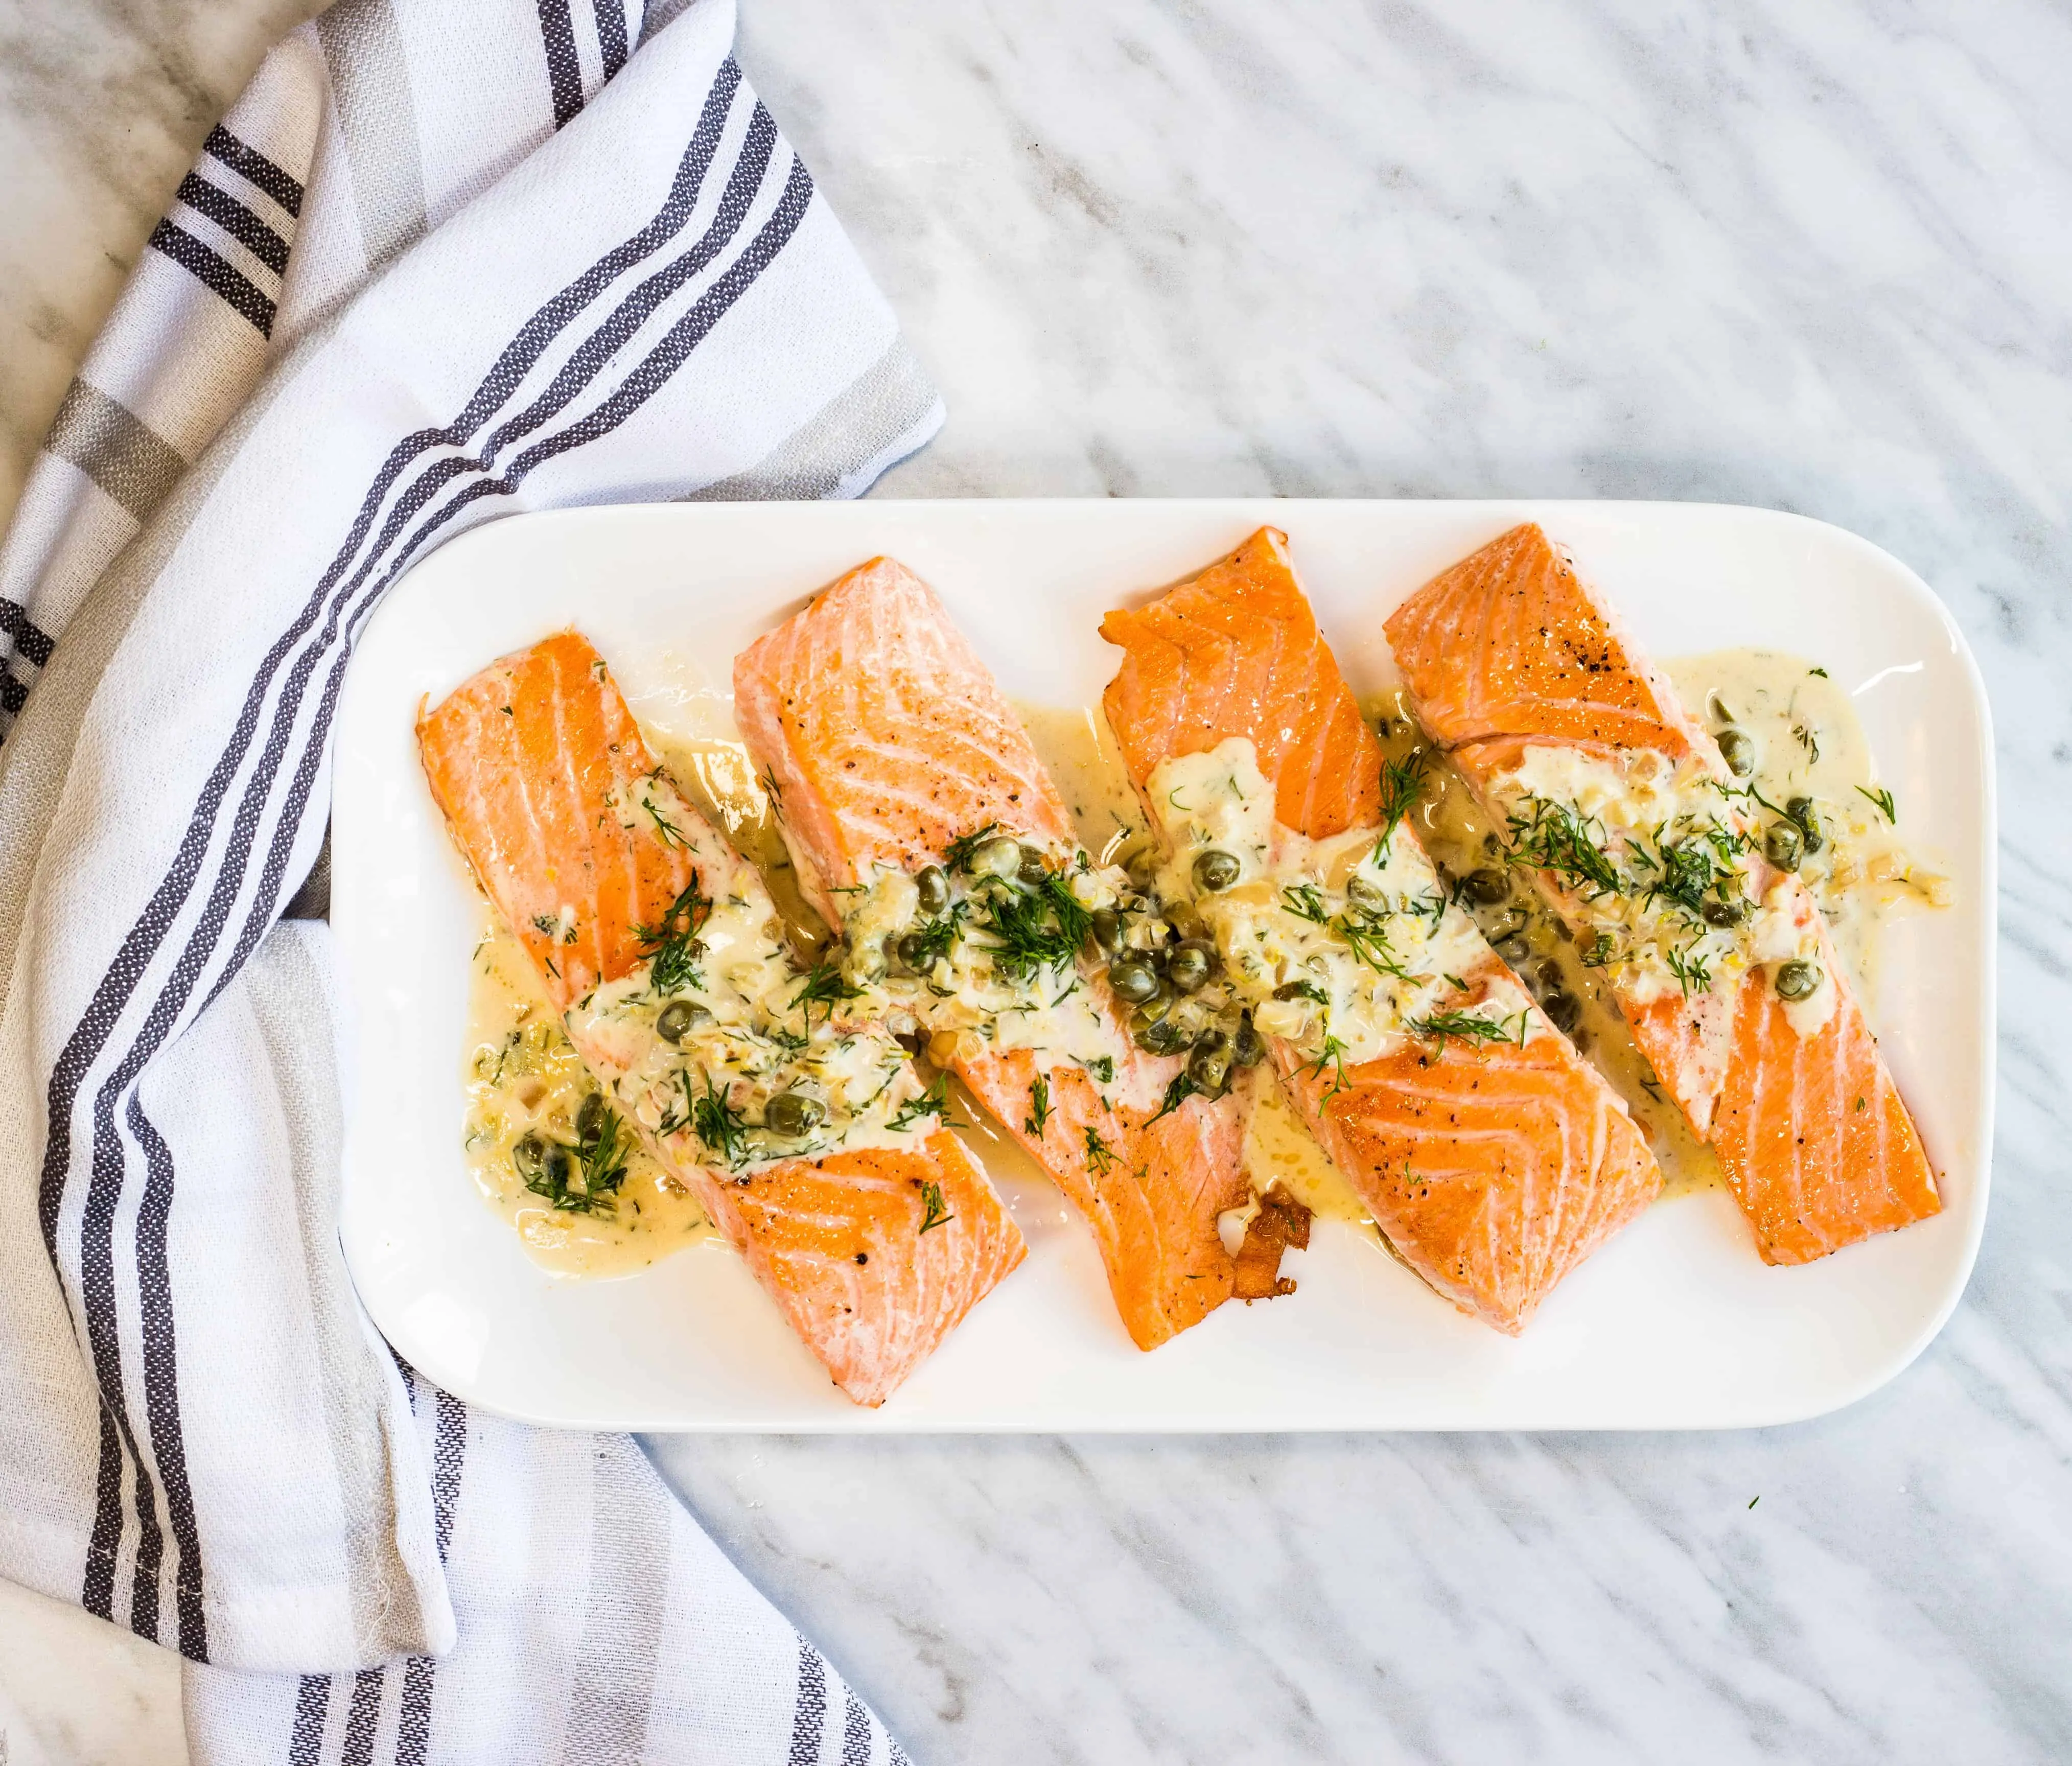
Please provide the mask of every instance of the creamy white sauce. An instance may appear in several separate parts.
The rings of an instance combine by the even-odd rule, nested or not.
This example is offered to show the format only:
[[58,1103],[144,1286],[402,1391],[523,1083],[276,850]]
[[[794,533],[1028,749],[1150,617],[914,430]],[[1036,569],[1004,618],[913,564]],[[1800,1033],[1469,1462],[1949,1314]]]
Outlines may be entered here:
[[[1287,829],[1275,820],[1273,794],[1249,739],[1233,737],[1207,751],[1168,760],[1153,773],[1145,793],[1166,851],[1156,887],[1164,900],[1189,902],[1213,937],[1226,974],[1263,1034],[1289,1041],[1310,1060],[1354,1064],[1373,1060],[1459,1014],[1522,1042],[1545,1030],[1521,988],[1490,966],[1483,939],[1469,916],[1449,901],[1436,872],[1412,839],[1379,839],[1371,827],[1316,842]],[[1236,880],[1220,891],[1198,885],[1197,861],[1211,852],[1235,860]]]

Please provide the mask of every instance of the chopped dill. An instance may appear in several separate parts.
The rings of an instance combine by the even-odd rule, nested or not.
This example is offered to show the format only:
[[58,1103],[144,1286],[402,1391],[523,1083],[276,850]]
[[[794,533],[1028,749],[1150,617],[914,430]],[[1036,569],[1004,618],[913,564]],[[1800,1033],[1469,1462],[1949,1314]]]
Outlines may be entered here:
[[1096,1173],[1105,1175],[1114,1164],[1115,1155],[1096,1128],[1090,1125],[1084,1129],[1084,1143],[1087,1162]]
[[1552,872],[1574,887],[1589,887],[1597,895],[1618,891],[1622,882],[1612,862],[1591,831],[1593,818],[1585,819],[1564,805],[1530,795],[1524,807],[1511,813],[1508,827],[1513,862]]
[[1060,876],[1049,873],[1030,891],[1005,885],[988,890],[981,900],[982,926],[997,942],[989,951],[995,966],[1016,979],[1030,981],[1045,971],[1069,966],[1088,938],[1092,924],[1090,911],[1077,900]]
[[1148,1126],[1178,1109],[1187,1097],[1198,1094],[1201,1090],[1189,1073],[1184,1070],[1169,1082],[1158,1110],[1147,1120],[1145,1126]]
[[922,1234],[951,1222],[956,1217],[946,1208],[941,1186],[939,1183],[924,1180],[922,1184],[924,1215],[918,1232]]
[[1793,726],[1792,735],[1807,751],[1810,763],[1817,763],[1820,757],[1820,749],[1817,733],[1802,723]]
[[775,775],[774,765],[767,766],[758,777],[758,783],[762,785],[771,801],[775,813],[781,817],[783,813],[783,801],[782,791]]
[[537,931],[551,938],[557,936],[559,930],[559,921],[557,916],[542,913],[533,916],[531,924]]
[[1320,925],[1327,925],[1330,917],[1319,887],[1315,883],[1305,883],[1285,887],[1283,894],[1282,910],[1293,916]]
[[1711,983],[1708,965],[1697,953],[1700,940],[1695,939],[1681,949],[1671,949],[1665,953],[1663,960],[1686,997],[1695,992],[1702,992],[1709,989]]
[[934,1117],[940,1126],[948,1126],[948,1075],[939,1074],[923,1093],[904,1104],[890,1118],[887,1126],[898,1132],[914,1126],[925,1118]]
[[1030,1109],[1023,1126],[1026,1133],[1040,1138],[1043,1134],[1051,1114],[1048,1083],[1046,1076],[1038,1072],[1032,1083],[1030,1096]]
[[688,1069],[679,1069],[682,1085],[690,1109],[689,1122],[697,1140],[730,1168],[738,1168],[750,1155],[746,1138],[746,1120],[731,1105],[727,1090],[714,1087],[710,1074],[704,1075],[705,1089],[703,1096],[691,1097]]
[[1343,1063],[1346,1045],[1335,1035],[1326,1034],[1318,1053],[1304,1070],[1322,1076],[1327,1065],[1333,1069],[1333,1078],[1325,1093],[1327,1099],[1344,1089],[1346,1084]]
[[695,964],[704,951],[696,936],[713,907],[710,899],[702,895],[695,880],[678,895],[656,926],[636,926],[631,929],[644,954],[652,959],[649,984],[652,991],[667,995],[688,987],[703,987],[703,979]]
[[1321,986],[1305,978],[1285,983],[1276,993],[1285,993],[1286,997],[1302,998],[1320,1006],[1326,1006],[1330,1003],[1328,996]]
[[1524,1047],[1530,1014],[1522,1010],[1515,1020],[1492,1019],[1457,1010],[1430,1015],[1422,1019],[1408,1021],[1408,1028],[1418,1035],[1438,1040],[1442,1049],[1449,1037],[1471,1043],[1512,1043]]
[[1377,858],[1385,860],[1388,855],[1391,838],[1396,827],[1421,799],[1427,783],[1425,750],[1418,747],[1401,762],[1384,759],[1380,776],[1381,833],[1374,850]]
[[1897,825],[1896,803],[1889,788],[1880,787],[1873,790],[1859,786],[1856,788],[1858,793],[1873,804],[1881,812],[1888,823]]
[[1829,678],[1828,672],[1823,667],[1815,666],[1809,669],[1808,672],[1810,675],[1824,678]]
[[1103,1055],[1090,1061],[1082,1062],[1083,1067],[1100,1083],[1104,1085],[1112,1084],[1115,1077],[1114,1058],[1112,1055]]
[[1391,948],[1385,918],[1356,907],[1350,907],[1329,924],[1329,927],[1346,945],[1357,961],[1381,974],[1406,982],[1411,978]]
[[968,871],[972,858],[978,846],[997,831],[999,825],[997,821],[989,821],[979,829],[952,840],[944,850],[942,858],[947,870]]
[[[552,1151],[533,1172],[523,1177],[526,1189],[547,1200],[555,1211],[608,1216],[615,1210],[618,1192],[624,1182],[628,1144],[622,1139],[620,1119],[608,1106],[601,1110],[596,1130],[574,1149],[572,1161],[565,1147]],[[572,1169],[578,1180],[571,1184]]]
[[642,806],[655,824],[658,838],[664,846],[688,849],[689,843],[688,838],[656,806],[652,792],[643,795]]
[[932,969],[936,961],[947,957],[962,933],[963,923],[971,906],[968,901],[957,901],[941,916],[916,926],[909,935],[915,942],[910,947],[915,958],[911,966],[920,974]]
[[824,1009],[824,1019],[831,1018],[833,1005],[861,997],[862,990],[849,983],[838,967],[824,957],[816,961],[797,994],[789,1001],[790,1006],[804,1008],[806,1025],[810,1032],[813,1008],[816,1004]]

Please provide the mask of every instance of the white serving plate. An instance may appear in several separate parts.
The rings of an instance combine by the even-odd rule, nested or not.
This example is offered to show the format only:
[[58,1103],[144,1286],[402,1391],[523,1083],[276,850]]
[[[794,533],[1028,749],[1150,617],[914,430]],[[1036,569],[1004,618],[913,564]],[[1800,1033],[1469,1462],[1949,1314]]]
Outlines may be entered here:
[[[750,1431],[1188,1431],[1744,1426],[1807,1418],[1860,1398],[1904,1369],[1950,1316],[1971,1268],[1986,1213],[1994,1069],[1995,806],[1988,712],[1976,665],[1953,621],[1918,577],[1867,541],[1815,521],[1741,508],[1653,504],[1207,500],[667,504],[516,517],[444,547],[393,588],[360,642],[336,727],[332,911],[352,1023],[342,1237],[358,1290],[377,1325],[412,1365],[462,1398],[535,1423],[577,1427]],[[1265,522],[1285,528],[1322,622],[1356,692],[1391,683],[1383,616],[1437,571],[1524,518],[1564,541],[1659,659],[1747,644],[1793,650],[1822,662],[1852,690],[1910,842],[1951,875],[1956,904],[1892,925],[1871,1017],[1943,1184],[1939,1217],[1799,1269],[1764,1266],[1729,1196],[1716,1188],[1660,1203],[1568,1278],[1519,1341],[1464,1318],[1351,1227],[1320,1221],[1292,1298],[1222,1310],[1151,1355],[1133,1348],[1113,1311],[1092,1240],[1047,1185],[1010,1192],[1031,1254],[890,1402],[874,1413],[843,1401],[725,1247],[696,1247],[627,1280],[574,1282],[544,1274],[477,1195],[458,1147],[469,957],[483,912],[421,781],[412,731],[421,695],[439,696],[493,657],[574,623],[605,652],[643,721],[684,735],[725,718],[732,657],[843,570],[875,553],[895,554],[931,583],[1013,697],[1059,705],[1095,702],[1117,656],[1096,634],[1101,612],[1199,568]]]

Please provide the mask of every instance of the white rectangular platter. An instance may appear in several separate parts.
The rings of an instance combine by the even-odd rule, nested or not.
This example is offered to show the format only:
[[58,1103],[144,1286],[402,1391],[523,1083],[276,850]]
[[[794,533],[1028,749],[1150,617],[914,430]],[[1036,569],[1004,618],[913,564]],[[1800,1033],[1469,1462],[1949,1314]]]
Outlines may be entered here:
[[[354,1280],[376,1323],[411,1364],[465,1400],[539,1424],[657,1431],[1214,1431],[1742,1426],[1800,1418],[1846,1404],[1894,1376],[1934,1337],[1963,1292],[1985,1220],[1993,1090],[1994,789],[1988,712],[1975,665],[1951,620],[1918,577],[1865,541],[1816,521],[1741,508],[1650,504],[1211,500],[659,505],[520,517],[481,529],[441,550],[393,589],[360,642],[336,727],[333,916],[352,1022],[343,1238]],[[1955,905],[1892,926],[1870,1016],[1943,1184],[1940,1216],[1799,1269],[1766,1267],[1728,1194],[1707,1190],[1659,1203],[1564,1282],[1517,1341],[1462,1316],[1352,1226],[1320,1220],[1309,1251],[1289,1256],[1296,1295],[1254,1307],[1233,1303],[1150,1355],[1130,1345],[1112,1307],[1094,1245],[1054,1190],[1030,1184],[1009,1195],[1031,1253],[886,1406],[868,1412],[842,1399],[725,1246],[697,1246],[625,1280],[574,1282],[545,1274],[475,1192],[459,1149],[469,959],[484,912],[422,783],[412,731],[416,711],[495,657],[572,624],[600,646],[643,720],[665,734],[705,734],[726,716],[732,657],[842,571],[876,553],[895,555],[929,581],[1014,698],[1056,705],[1096,702],[1116,656],[1096,635],[1100,614],[1201,567],[1265,522],[1285,529],[1326,635],[1361,695],[1392,683],[1383,618],[1437,571],[1525,518],[1567,544],[1658,659],[1753,644],[1814,658],[1851,690],[1911,843],[1951,876]]]

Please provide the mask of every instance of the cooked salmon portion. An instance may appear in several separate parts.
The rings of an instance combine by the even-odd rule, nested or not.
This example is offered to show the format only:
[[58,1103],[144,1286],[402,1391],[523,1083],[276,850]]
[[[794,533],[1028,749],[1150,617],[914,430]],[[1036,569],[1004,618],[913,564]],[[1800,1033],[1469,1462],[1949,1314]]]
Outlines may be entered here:
[[[1334,1068],[1284,1038],[1274,1041],[1275,1063],[1293,1101],[1396,1249],[1430,1285],[1464,1311],[1507,1332],[1519,1332],[1559,1280],[1659,1192],[1661,1173],[1622,1101],[1559,1031],[1531,1008],[1531,1035],[1519,1043],[1401,1033],[1374,1058]],[[1124,655],[1103,702],[1133,782],[1144,794],[1161,764],[1238,739],[1250,743],[1272,794],[1279,830],[1317,842],[1367,829],[1381,839],[1381,751],[1318,627],[1281,531],[1263,528],[1231,554],[1139,609],[1108,613],[1100,630]],[[1448,936],[1463,940],[1457,1003],[1468,1012],[1505,994],[1511,974],[1457,908]],[[1405,822],[1387,831],[1438,890],[1436,875]]]
[[881,1404],[1026,1253],[1022,1237],[961,1142],[940,1127],[906,1146],[861,1146],[722,1171],[701,1161],[699,1142],[681,1122],[644,1121],[634,1102],[636,1067],[622,1035],[607,1035],[583,1008],[599,989],[639,975],[689,891],[736,904],[758,924],[775,918],[758,876],[668,784],[601,657],[584,637],[567,631],[491,665],[419,718],[417,733],[426,775],[457,845],[504,921],[526,945],[580,1054],[665,1168],[693,1189],[794,1330],[849,1398],[869,1406]]
[[[878,558],[853,570],[736,660],[736,717],[746,746],[775,784],[778,813],[806,888],[835,924],[852,921],[873,878],[939,867],[957,845],[981,834],[1012,836],[1061,855],[1075,846],[1068,811],[995,680],[924,582],[894,561]],[[1122,1322],[1136,1345],[1147,1351],[1198,1322],[1231,1295],[1234,1264],[1219,1234],[1218,1216],[1247,1200],[1238,1098],[1166,1100],[1183,1063],[1146,1054],[1131,1040],[1113,998],[1088,964],[1065,968],[1093,1016],[1080,1027],[1091,1043],[1071,1062],[965,1037],[948,1061],[982,1105],[1058,1184],[1092,1228]]]
[[[1766,947],[1679,990],[1664,990],[1622,968],[1611,971],[1614,991],[1640,1046],[1702,1138],[1710,1141],[1766,1262],[1799,1263],[1938,1212],[1938,1188],[1914,1124],[1887,1072],[1810,894],[1795,875],[1768,866],[1757,852],[1742,861],[1741,879],[1761,936],[1820,981],[1815,998],[1795,1009],[1779,995],[1783,965]],[[1733,804],[1733,781],[1712,737],[1694,720],[1566,554],[1535,524],[1507,532],[1429,583],[1392,615],[1385,628],[1424,727],[1457,764],[1499,828],[1517,834],[1504,809],[1523,769],[1539,760],[1688,779]],[[1539,884],[1581,940],[1593,922],[1589,895],[1572,875],[1538,867]],[[1720,822],[1729,841],[1755,832],[1753,808],[1737,805]]]

